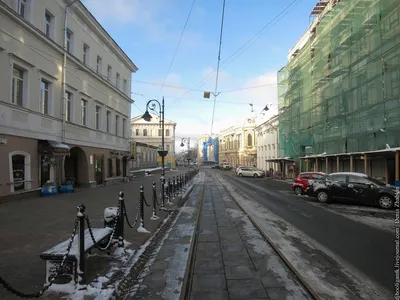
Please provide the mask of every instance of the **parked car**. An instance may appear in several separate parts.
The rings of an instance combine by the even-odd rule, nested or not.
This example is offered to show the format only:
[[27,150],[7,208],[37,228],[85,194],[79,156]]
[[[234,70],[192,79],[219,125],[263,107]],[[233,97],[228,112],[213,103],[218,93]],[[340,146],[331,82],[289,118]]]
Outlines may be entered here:
[[222,170],[227,171],[231,170],[232,169],[230,165],[231,164],[225,163],[223,164],[222,165]]
[[302,173],[301,173],[296,177],[292,186],[292,189],[295,195],[299,195],[306,194],[309,185],[310,185],[315,181],[319,180],[327,176],[328,174],[321,172],[304,172]]
[[217,164],[215,164],[211,166],[211,168],[216,169],[221,169],[221,167]]
[[361,204],[368,204],[380,207],[384,209],[390,209],[394,207],[394,203],[396,196],[396,187],[394,186],[388,185],[365,174],[350,172],[340,172],[330,174],[321,180],[310,185],[307,194],[312,196],[316,196],[317,200],[322,203],[327,203],[336,199],[358,202]]
[[242,177],[243,176],[260,177],[261,177],[265,176],[265,172],[252,167],[241,167],[238,172],[237,175]]

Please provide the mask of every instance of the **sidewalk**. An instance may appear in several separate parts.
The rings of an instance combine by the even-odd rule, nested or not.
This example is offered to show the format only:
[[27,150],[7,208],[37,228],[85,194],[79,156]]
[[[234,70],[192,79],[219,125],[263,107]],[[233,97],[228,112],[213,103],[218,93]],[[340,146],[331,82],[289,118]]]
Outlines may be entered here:
[[136,290],[130,291],[129,299],[161,299],[176,300],[185,298],[190,300],[205,299],[219,300],[230,299],[311,299],[303,287],[234,201],[211,170],[202,169],[200,173],[200,179],[173,227],[163,244],[154,255],[155,259],[149,263],[147,268],[136,285]]

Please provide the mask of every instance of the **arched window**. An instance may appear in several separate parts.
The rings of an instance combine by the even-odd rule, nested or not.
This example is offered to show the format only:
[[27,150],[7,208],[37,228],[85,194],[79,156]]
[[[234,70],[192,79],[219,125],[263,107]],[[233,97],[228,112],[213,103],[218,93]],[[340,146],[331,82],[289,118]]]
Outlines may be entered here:
[[252,146],[252,135],[250,134],[248,134],[248,146]]
[[169,136],[170,134],[170,130],[168,129],[166,129],[166,136]]
[[23,190],[27,190],[31,189],[31,156],[29,153],[21,151],[14,151],[9,153],[9,176],[11,184],[10,187],[10,191],[13,192]]
[[147,129],[143,129],[143,136],[147,136]]

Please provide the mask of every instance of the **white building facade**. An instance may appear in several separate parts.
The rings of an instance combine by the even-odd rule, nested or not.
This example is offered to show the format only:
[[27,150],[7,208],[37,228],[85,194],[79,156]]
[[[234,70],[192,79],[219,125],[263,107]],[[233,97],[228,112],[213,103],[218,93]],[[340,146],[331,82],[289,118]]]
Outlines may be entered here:
[[[150,121],[145,121],[142,117],[142,115],[140,115],[131,119],[131,137],[132,141],[144,143],[150,145],[157,146],[160,150],[162,146],[162,131],[159,117],[155,115],[151,114],[152,117]],[[172,121],[165,119],[164,122],[164,150],[167,150],[169,152],[165,158],[165,163],[166,167],[171,168],[175,168],[175,135],[176,123]],[[157,160],[160,167],[161,165],[161,157],[158,157]]]
[[94,186],[121,180],[126,176],[127,162],[129,151],[129,127],[131,99],[131,75],[138,70],[134,64],[80,1],[76,1],[67,9],[72,0],[0,0],[0,91],[0,165],[5,172],[0,173],[0,196],[16,193],[22,193],[40,188],[48,180],[60,183],[66,179],[73,180],[80,186]]
[[276,172],[276,163],[268,160],[276,159],[278,156],[278,116],[273,116],[268,120],[264,122],[255,128],[258,143],[257,146],[257,162],[258,168],[263,170],[268,171],[272,168]]

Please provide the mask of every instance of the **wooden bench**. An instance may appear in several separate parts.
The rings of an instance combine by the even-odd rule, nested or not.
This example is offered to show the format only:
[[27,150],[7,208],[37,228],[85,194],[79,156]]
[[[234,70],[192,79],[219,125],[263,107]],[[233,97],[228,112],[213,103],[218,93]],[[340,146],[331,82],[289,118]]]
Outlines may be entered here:
[[[70,237],[68,239],[55,246],[48,250],[43,252],[39,257],[46,261],[46,283],[50,282],[52,276],[54,276],[62,261],[65,254],[66,254],[68,245],[70,241]],[[70,252],[65,261],[63,269],[55,281],[55,283],[62,284],[68,283],[73,280],[77,281],[77,258],[79,258],[79,235],[76,234],[73,241]],[[105,227],[107,228],[94,228],[92,229],[94,237],[98,245],[105,247],[108,243],[112,232],[111,228]],[[85,254],[89,253],[95,246],[89,232],[89,229],[85,229]]]

